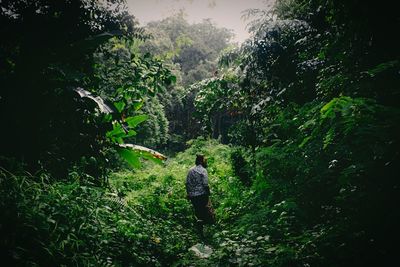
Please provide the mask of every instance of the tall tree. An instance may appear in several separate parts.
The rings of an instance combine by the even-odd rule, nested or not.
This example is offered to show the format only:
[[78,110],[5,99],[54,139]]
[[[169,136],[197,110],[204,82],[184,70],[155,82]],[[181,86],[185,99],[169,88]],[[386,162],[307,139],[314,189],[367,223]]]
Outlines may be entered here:
[[216,75],[218,58],[221,52],[231,46],[232,32],[225,28],[219,28],[210,20],[204,20],[199,23],[189,24],[185,18],[183,12],[160,21],[150,22],[145,28],[154,36],[141,45],[141,49],[142,53],[154,53],[167,62],[178,78],[177,83],[173,86],[167,87],[165,92],[160,95],[160,101],[165,109],[166,115],[170,123],[170,148],[171,145],[180,147],[183,141],[195,137],[201,129],[201,125],[195,116],[194,99],[196,92],[194,87],[190,87],[193,83]]

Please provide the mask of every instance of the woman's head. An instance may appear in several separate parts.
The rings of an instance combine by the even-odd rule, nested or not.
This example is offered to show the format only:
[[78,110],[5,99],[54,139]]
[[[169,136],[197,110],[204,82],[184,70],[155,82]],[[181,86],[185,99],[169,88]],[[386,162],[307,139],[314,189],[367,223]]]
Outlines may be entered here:
[[202,165],[205,169],[207,166],[207,160],[205,156],[201,154],[200,154],[196,155],[196,157],[195,164],[198,165]]

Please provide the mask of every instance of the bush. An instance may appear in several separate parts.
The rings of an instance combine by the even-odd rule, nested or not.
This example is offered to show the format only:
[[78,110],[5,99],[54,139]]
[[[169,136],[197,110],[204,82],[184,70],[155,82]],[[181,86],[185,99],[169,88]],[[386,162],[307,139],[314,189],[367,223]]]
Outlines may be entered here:
[[97,266],[102,265],[139,266],[159,266],[161,261],[155,257],[160,253],[152,237],[154,232],[151,221],[128,207],[121,199],[103,189],[74,182],[66,183],[60,182],[49,184],[44,174],[40,177],[16,176],[1,170],[0,177],[0,207],[4,212],[2,216],[1,239],[3,262],[7,262],[12,265],[49,266]]
[[251,184],[251,178],[252,174],[250,170],[250,166],[248,160],[245,159],[244,154],[243,156],[244,150],[239,148],[238,148],[234,150],[233,150],[230,156],[232,164],[233,172],[240,180],[245,186],[250,186]]

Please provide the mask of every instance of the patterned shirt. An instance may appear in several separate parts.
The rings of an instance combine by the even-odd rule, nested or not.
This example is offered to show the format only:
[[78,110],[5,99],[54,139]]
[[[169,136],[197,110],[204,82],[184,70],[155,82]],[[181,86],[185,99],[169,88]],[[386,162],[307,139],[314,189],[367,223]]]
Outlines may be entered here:
[[189,197],[193,197],[207,194],[209,193],[208,184],[208,174],[206,169],[201,165],[197,165],[197,166],[191,168],[188,173],[186,180],[186,190]]

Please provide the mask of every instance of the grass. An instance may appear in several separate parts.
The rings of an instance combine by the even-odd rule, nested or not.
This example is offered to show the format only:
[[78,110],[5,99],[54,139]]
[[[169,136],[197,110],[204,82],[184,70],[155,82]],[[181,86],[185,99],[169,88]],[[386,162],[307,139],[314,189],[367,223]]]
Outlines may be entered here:
[[[277,253],[290,253],[290,248],[275,246],[272,242],[265,219],[270,215],[270,209],[260,211],[255,203],[256,195],[254,190],[250,187],[246,187],[233,175],[230,158],[232,150],[230,146],[220,144],[215,140],[197,139],[189,143],[189,148],[170,159],[163,165],[156,165],[148,161],[141,170],[126,170],[115,173],[110,177],[111,187],[126,200],[127,204],[152,222],[152,239],[159,248],[158,258],[163,265],[168,266],[242,266],[261,265],[265,264],[265,259]],[[206,240],[200,240],[195,230],[195,218],[190,202],[186,199],[185,180],[189,168],[194,165],[195,155],[200,153],[204,154],[208,159],[209,182],[211,190],[211,200],[216,211],[217,225],[205,227]],[[214,250],[210,258],[199,259],[187,250],[198,242],[207,242]]]
[[[109,180],[112,188],[116,191],[118,195],[124,198],[129,206],[136,210],[141,214],[153,220],[154,237],[164,256],[165,260],[169,260],[168,264],[184,265],[189,261],[197,260],[187,251],[191,246],[201,241],[195,231],[195,219],[191,204],[186,198],[185,181],[188,170],[193,166],[196,154],[204,154],[208,159],[209,182],[211,189],[211,199],[216,210],[220,224],[230,211],[224,207],[229,204],[225,197],[236,192],[230,187],[237,180],[233,178],[230,162],[231,147],[220,144],[215,140],[198,139],[189,143],[189,148],[185,151],[177,154],[174,158],[168,159],[164,165],[157,165],[147,161],[143,168],[138,170],[126,170],[118,172],[112,174]],[[219,227],[206,227],[206,234],[210,241]]]

